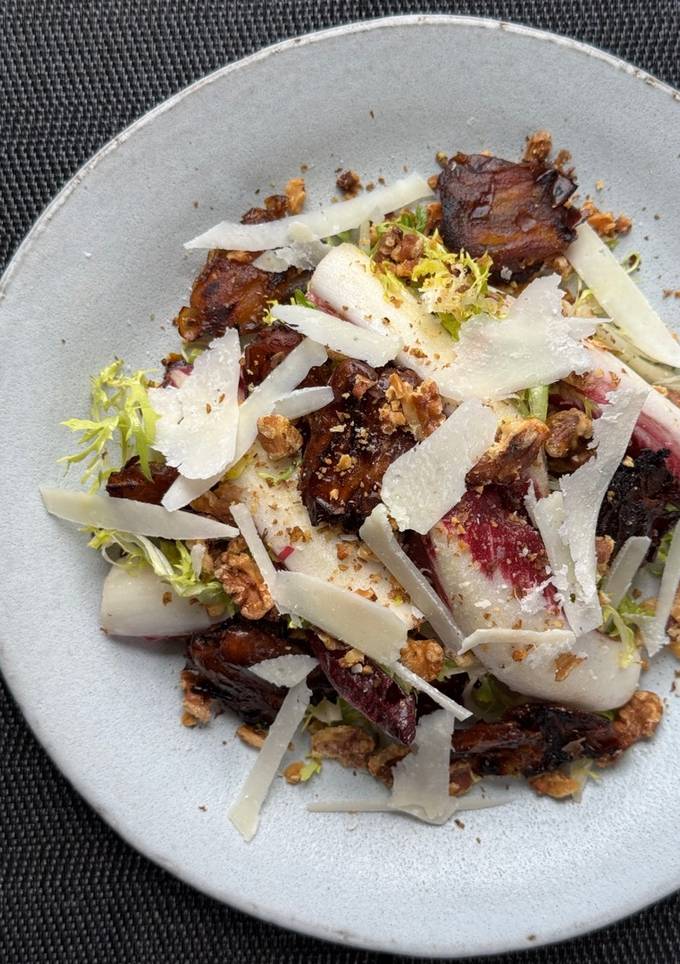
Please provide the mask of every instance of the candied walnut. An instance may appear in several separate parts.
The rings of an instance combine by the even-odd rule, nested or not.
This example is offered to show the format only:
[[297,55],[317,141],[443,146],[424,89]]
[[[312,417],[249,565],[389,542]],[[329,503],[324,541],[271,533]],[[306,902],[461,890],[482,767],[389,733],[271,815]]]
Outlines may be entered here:
[[579,665],[584,662],[584,658],[571,653],[561,653],[554,661],[555,668],[554,679],[559,682],[567,679],[571,672]]
[[202,338],[212,338],[223,335],[228,328],[236,327],[243,331],[250,331],[258,328],[271,300],[287,302],[295,290],[304,286],[309,274],[292,267],[283,272],[265,272],[248,263],[242,263],[231,260],[226,251],[216,251],[212,255],[196,280],[192,289],[189,306],[182,308],[175,322],[183,339],[190,342]]
[[524,161],[541,163],[542,164],[548,160],[552,150],[552,135],[546,130],[539,130],[527,136],[523,159]]
[[250,620],[260,620],[272,609],[273,601],[268,589],[253,558],[248,551],[244,539],[240,536],[231,540],[228,548],[215,561],[214,574],[234,601],[243,617]]
[[389,744],[369,756],[367,765],[369,773],[388,787],[392,787],[393,777],[392,770],[395,765],[407,755],[411,752],[408,747],[398,744]]
[[615,547],[614,541],[610,536],[606,535],[604,536],[597,536],[595,541],[596,549],[597,569],[598,575],[604,575],[607,571],[609,567],[609,563]]
[[592,419],[582,411],[576,408],[564,409],[549,414],[547,421],[549,435],[545,443],[545,451],[550,460],[549,467],[554,472],[571,472],[587,461],[594,453],[587,445],[593,434]]
[[427,640],[409,640],[400,652],[400,658],[402,663],[413,672],[424,680],[429,682],[436,679],[443,667],[444,661],[444,651],[441,645],[433,639]]
[[191,508],[196,512],[210,516],[228,524],[233,524],[230,508],[232,504],[240,501],[242,493],[239,487],[235,482],[227,480],[219,483],[212,489],[191,502]]
[[535,461],[549,433],[547,425],[539,419],[532,418],[505,422],[498,430],[495,442],[466,475],[466,485],[473,487],[490,483],[509,485],[525,478],[528,469]]
[[386,269],[400,277],[410,278],[416,263],[422,255],[424,243],[422,238],[416,233],[402,230],[399,226],[392,224],[380,237],[373,259],[375,263],[384,265]]
[[302,436],[289,419],[279,414],[271,414],[260,417],[257,422],[258,432],[258,439],[270,460],[277,461],[292,456],[302,447],[303,441]]
[[264,206],[260,208],[256,207],[250,209],[242,216],[241,223],[246,224],[253,224],[264,223],[280,219],[286,216],[289,212],[289,199],[287,194],[278,194],[269,196],[264,199]]
[[625,215],[616,216],[611,212],[601,211],[589,197],[582,206],[581,213],[588,223],[597,233],[601,237],[609,239],[628,233],[633,225],[631,219]]
[[[385,405],[391,375],[395,373],[415,389],[421,380],[411,372],[388,366],[378,372],[362,362],[348,359],[338,364],[328,382],[335,395],[333,402],[307,417],[309,434],[301,465],[299,487],[313,524],[323,521],[340,521],[349,528],[357,528],[380,500],[380,488],[384,472],[393,461],[416,443],[413,434],[404,426],[398,426],[390,435],[381,431],[380,409]],[[352,468],[339,470],[337,466],[344,453],[353,459]]]
[[443,404],[436,383],[429,378],[415,388],[396,372],[390,375],[385,395],[387,402],[379,411],[382,431],[390,434],[400,427],[405,426],[411,431],[415,439],[419,441],[428,436],[444,421]]
[[659,696],[655,692],[639,690],[634,694],[629,702],[619,710],[613,726],[619,740],[620,749],[625,749],[644,738],[650,738],[656,730],[663,714],[663,705]]
[[183,694],[181,723],[185,726],[190,727],[207,724],[211,720],[213,713],[213,701],[211,697],[194,688],[200,680],[199,674],[189,670],[183,670],[180,675],[180,683]]
[[362,729],[357,727],[341,724],[326,727],[313,734],[311,741],[311,755],[316,757],[337,760],[344,767],[363,769],[367,768],[368,758],[375,748],[375,742],[372,736]]
[[287,213],[294,215],[300,213],[303,209],[306,197],[305,182],[303,178],[299,177],[290,179],[287,183],[285,189],[285,193],[287,200]]
[[201,633],[193,634],[187,647],[187,658],[198,673],[200,680],[195,687],[234,710],[251,726],[270,725],[276,717],[286,693],[285,689],[274,685],[249,672],[249,667],[264,660],[290,654],[303,653],[304,649],[295,642],[282,637],[277,628],[263,623],[253,624],[237,618]]
[[429,203],[426,208],[427,214],[427,220],[424,228],[423,233],[428,236],[432,234],[434,230],[439,228],[442,216],[442,206],[440,201]]
[[522,276],[565,251],[575,237],[575,228],[580,216],[577,209],[565,206],[576,187],[575,183],[557,170],[535,162],[514,163],[499,158],[476,155],[457,154],[439,176],[439,192],[442,205],[441,233],[446,246],[453,251],[464,249],[477,259],[487,252],[492,257],[494,276],[507,278],[509,274],[518,273]]
[[296,785],[300,783],[302,778],[301,776],[304,765],[303,761],[296,761],[289,764],[283,771],[283,776],[287,783],[291,785]]
[[113,497],[130,499],[150,504],[160,505],[163,497],[177,477],[178,473],[177,469],[162,463],[151,462],[149,466],[151,478],[147,478],[144,474],[139,463],[139,458],[135,456],[126,462],[122,468],[109,476],[106,485],[107,494]]
[[544,795],[549,796],[554,799],[562,799],[573,796],[579,792],[581,788],[581,784],[562,771],[557,770],[552,772],[541,774],[530,778],[528,781],[531,787],[540,795]]
[[463,762],[452,762],[449,768],[449,796],[460,796],[467,792],[480,778],[473,770],[469,763]]
[[236,735],[240,738],[242,742],[251,747],[259,750],[264,743],[266,736],[266,731],[245,724],[241,724],[236,731]]
[[337,188],[347,197],[354,197],[361,191],[361,184],[360,177],[356,171],[350,169],[346,169],[338,174],[336,181]]

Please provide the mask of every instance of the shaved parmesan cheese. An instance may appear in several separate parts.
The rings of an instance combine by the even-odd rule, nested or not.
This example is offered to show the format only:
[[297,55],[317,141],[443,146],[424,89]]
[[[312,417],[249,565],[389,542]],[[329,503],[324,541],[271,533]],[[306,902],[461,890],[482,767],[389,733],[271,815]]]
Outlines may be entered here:
[[654,656],[662,648],[667,644],[669,640],[666,629],[680,580],[680,522],[674,529],[657,596],[655,612],[654,616],[638,616],[635,621],[642,630],[645,646],[650,656]]
[[305,654],[287,654],[281,656],[265,660],[249,667],[248,670],[266,681],[276,686],[289,688],[301,683],[318,664],[316,659]]
[[382,366],[394,358],[404,345],[400,338],[387,332],[382,332],[365,329],[322,311],[298,305],[274,305],[271,310],[272,316],[285,324],[331,349],[349,357],[362,360],[373,366]]
[[103,583],[100,616],[101,628],[110,635],[137,637],[172,637],[202,630],[224,619],[223,614],[215,618],[210,617],[204,607],[187,598],[178,597],[151,569],[144,567],[132,570],[113,565]]
[[651,539],[645,536],[634,536],[628,538],[617,554],[602,583],[602,592],[606,594],[612,606],[617,607],[629,589],[634,577],[645,558],[651,544]]
[[398,364],[416,372],[420,377],[435,379],[440,392],[448,398],[458,398],[457,382],[451,368],[456,356],[455,343],[436,317],[425,310],[407,288],[399,292],[399,297],[388,298],[382,285],[374,273],[370,258],[356,246],[346,243],[333,248],[316,269],[310,282],[310,290],[345,318],[356,325],[384,334],[388,333],[402,340],[404,348],[397,357]]
[[241,352],[237,330],[232,329],[216,340],[195,360],[191,374],[176,388],[172,386],[148,389],[150,404],[159,416],[156,427],[155,447],[164,455],[168,464],[179,469],[182,475],[194,479],[206,479],[223,470],[232,462],[236,445],[238,421],[238,391]]
[[392,769],[393,781],[390,803],[392,807],[405,811],[433,823],[445,823],[456,809],[456,801],[449,796],[449,770],[453,722],[451,715],[443,711],[437,711],[421,718],[416,728],[415,741],[415,750],[398,762]]
[[304,682],[300,682],[288,692],[260,750],[256,760],[240,792],[238,799],[231,808],[228,815],[230,820],[246,841],[251,840],[257,831],[261,808],[267,796],[280,764],[297,729],[303,718],[311,698],[311,693]]
[[68,521],[93,528],[112,529],[135,534],[170,539],[209,539],[232,538],[239,533],[232,526],[189,512],[172,513],[159,506],[127,499],[88,494],[81,492],[41,487],[40,492],[46,508],[51,514]]
[[406,640],[406,626],[400,618],[388,609],[357,594],[330,584],[321,579],[297,572],[278,572],[273,595],[279,609],[300,617],[334,637],[359,650],[378,662],[389,665],[395,663]]
[[[260,417],[271,413],[276,403],[292,392],[305,377],[311,368],[323,364],[327,357],[325,348],[306,338],[258,385],[238,409],[238,429],[235,450],[231,464],[237,462],[253,444],[257,435],[257,422]],[[167,509],[173,511],[183,507],[207,491],[221,479],[222,471],[209,479],[203,480],[194,480],[179,476],[170,487],[163,498],[162,503]]]
[[397,662],[390,666],[394,673],[415,689],[426,694],[436,703],[456,718],[462,721],[473,715],[468,710],[444,694],[401,663]]
[[463,403],[428,437],[394,461],[388,468],[383,478],[381,491],[382,499],[401,531],[410,528],[424,535],[461,499],[466,490],[465,479],[467,473],[494,441],[498,418],[477,400],[472,399]]
[[548,630],[544,632],[520,629],[486,628],[476,630],[464,639],[459,655],[467,652],[482,644],[511,644],[516,647],[540,647],[542,651],[553,650],[559,653],[569,649],[575,641],[576,637],[572,632],[564,630]]
[[253,263],[254,267],[269,272],[281,272],[290,267],[294,267],[304,270],[313,270],[316,266],[331,249],[331,245],[326,244],[316,238],[308,241],[295,241],[286,246],[263,252]]
[[331,237],[348,230],[358,228],[366,219],[377,220],[388,212],[398,209],[432,193],[425,179],[415,173],[390,185],[348,200],[328,205],[316,211],[259,224],[246,225],[234,222],[224,221],[185,244],[186,249],[234,249],[250,251],[262,251],[286,246],[289,241],[316,239]]
[[271,487],[263,473],[271,469],[270,462],[257,442],[253,449],[253,457],[233,485],[240,498],[250,509],[257,528],[270,551],[289,570],[309,574],[341,588],[374,593],[378,603],[389,608],[412,630],[420,620],[420,615],[379,560],[369,557],[361,541],[348,535],[337,525],[313,526],[299,491],[299,467],[295,468],[289,478],[278,481]]
[[552,383],[572,373],[582,373],[589,369],[589,354],[581,340],[596,331],[597,319],[562,316],[561,304],[563,293],[559,287],[560,277],[554,274],[533,280],[512,304],[506,317],[498,321],[481,314],[470,319],[461,328],[452,375],[455,380],[456,398],[477,397],[483,399],[500,399],[520,390]]
[[602,415],[593,422],[593,441],[590,447],[596,447],[596,455],[570,475],[561,476],[560,487],[564,500],[564,515],[563,534],[574,563],[574,571],[578,588],[577,598],[581,602],[599,608],[597,592],[597,566],[595,542],[596,528],[601,504],[607,492],[612,477],[625,455],[634,428],[650,389],[621,388],[607,396],[608,404],[602,408]]
[[413,563],[399,545],[392,531],[385,506],[378,504],[359,530],[359,535],[408,593],[412,601],[416,605],[435,631],[444,646],[454,651],[458,649],[462,636],[449,609],[442,601],[423,574]]
[[537,501],[531,487],[524,500],[530,517],[538,530],[543,540],[551,570],[551,580],[558,592],[558,597],[570,626],[577,635],[588,632],[602,623],[602,613],[598,598],[581,599],[573,562],[569,549],[564,537],[565,510],[563,493],[559,491]]
[[230,512],[239,529],[258,568],[270,592],[274,597],[277,574],[268,552],[257,531],[251,513],[245,505],[241,504],[230,505]]
[[623,268],[607,245],[587,223],[582,223],[577,229],[577,237],[565,253],[568,260],[615,324],[630,338],[641,351],[651,358],[671,366],[680,367],[680,346],[629,274]]
[[273,411],[291,420],[301,417],[324,407],[333,401],[333,390],[328,386],[315,386],[296,390],[286,395],[275,403]]
[[[315,802],[307,806],[307,812],[324,813],[348,813],[352,814],[361,813],[388,812],[398,813],[402,812],[428,823],[440,824],[446,821],[435,820],[431,821],[426,819],[422,810],[415,812],[408,808],[402,809],[392,805],[390,797],[384,801],[354,800],[336,800]],[[479,810],[492,808],[513,802],[515,798],[509,796],[505,799],[475,796],[469,796],[465,798],[451,798],[450,805],[452,809],[451,813]]]

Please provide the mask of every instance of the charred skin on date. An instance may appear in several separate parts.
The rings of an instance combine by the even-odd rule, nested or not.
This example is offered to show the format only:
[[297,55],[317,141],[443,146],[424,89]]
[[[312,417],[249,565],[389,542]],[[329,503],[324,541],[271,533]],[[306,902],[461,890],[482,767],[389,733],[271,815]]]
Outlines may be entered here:
[[466,250],[474,259],[489,254],[493,262],[493,275],[496,279],[511,274],[520,279],[526,277],[530,271],[564,252],[575,237],[575,227],[580,218],[579,209],[565,205],[577,187],[576,183],[556,169],[531,161],[517,163],[490,156],[458,154],[451,159],[439,177],[438,188],[442,206],[441,235],[450,251]]
[[163,497],[176,479],[178,475],[177,469],[161,462],[151,462],[149,466],[151,478],[147,478],[144,474],[139,463],[139,458],[135,456],[127,461],[123,467],[110,475],[106,485],[107,494],[112,497],[129,499],[150,504],[160,505]]

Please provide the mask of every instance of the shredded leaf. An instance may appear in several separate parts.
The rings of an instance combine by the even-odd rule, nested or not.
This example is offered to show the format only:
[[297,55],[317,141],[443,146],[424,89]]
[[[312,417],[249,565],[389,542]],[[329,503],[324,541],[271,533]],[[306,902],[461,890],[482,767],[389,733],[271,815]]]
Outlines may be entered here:
[[[151,477],[149,464],[158,416],[151,407],[147,391],[153,384],[148,378],[146,372],[141,370],[127,376],[122,373],[123,361],[118,359],[91,378],[91,406],[89,419],[72,418],[62,423],[80,436],[81,451],[63,457],[58,461],[70,464],[85,462],[85,471],[81,479],[84,484],[89,483],[89,492],[95,492],[105,484],[111,473],[134,456],[138,456],[141,469],[147,478]],[[111,459],[111,446],[119,448],[120,458],[116,464]]]
[[671,541],[672,539],[673,529],[664,534],[661,540],[654,559],[647,567],[652,574],[660,578],[663,574],[663,572],[667,559]]
[[549,386],[543,385],[532,388],[526,390],[528,412],[530,416],[546,422],[548,412]]
[[309,756],[299,772],[300,782],[306,782],[316,774],[320,773],[322,769],[322,764],[319,759]]
[[278,472],[274,472],[263,469],[257,469],[255,474],[272,485],[284,481],[288,481],[294,474],[301,460],[299,459],[293,459],[287,467]]
[[628,668],[637,657],[639,649],[637,639],[637,632],[634,617],[641,615],[653,615],[647,605],[637,602],[631,596],[625,595],[617,608],[607,604],[603,608],[603,624],[600,630],[612,638],[621,640],[625,647],[620,658],[620,665],[622,669]]
[[469,698],[474,713],[486,721],[496,721],[508,710],[527,701],[525,696],[515,693],[491,674],[487,673],[478,680],[475,685],[471,687]]
[[[149,567],[181,597],[192,598],[205,605],[222,605],[226,614],[234,614],[234,605],[217,579],[205,579],[195,573],[190,551],[185,542],[150,538],[114,530],[96,529],[91,531],[90,547],[100,551],[109,562],[122,568],[132,569],[141,566]],[[108,552],[115,546],[122,552],[114,559]]]

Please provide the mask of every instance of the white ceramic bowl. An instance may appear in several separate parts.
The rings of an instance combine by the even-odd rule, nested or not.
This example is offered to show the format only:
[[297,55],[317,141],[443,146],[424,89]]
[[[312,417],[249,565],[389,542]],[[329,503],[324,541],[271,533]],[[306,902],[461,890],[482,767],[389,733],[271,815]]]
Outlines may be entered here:
[[[465,827],[434,828],[384,814],[352,816],[309,814],[304,805],[313,798],[371,794],[373,781],[327,765],[323,777],[300,789],[276,783],[255,841],[246,845],[226,820],[226,810],[253,756],[234,736],[234,720],[225,714],[202,733],[179,726],[178,647],[174,644],[113,641],[98,631],[99,590],[104,567],[75,530],[43,513],[36,486],[62,478],[54,460],[73,444],[59,419],[86,411],[87,376],[120,354],[135,367],[151,366],[178,341],[169,321],[186,297],[200,257],[183,253],[182,242],[223,217],[235,216],[255,202],[255,188],[267,193],[308,164],[306,180],[313,201],[332,194],[335,168],[350,165],[367,178],[399,176],[404,165],[429,175],[436,150],[490,150],[503,156],[517,157],[528,131],[547,126],[557,145],[571,149],[584,192],[604,179],[603,202],[634,217],[636,227],[629,243],[643,251],[642,285],[655,303],[664,287],[678,287],[680,200],[676,178],[680,148],[680,95],[628,65],[581,44],[522,27],[465,18],[424,16],[368,22],[288,41],[210,75],[151,112],[101,150],[54,200],[26,240],[2,281],[3,356],[0,428],[4,449],[1,483],[3,568],[0,618],[2,670],[32,729],[73,785],[126,840],[159,864],[210,895],[264,919],[331,940],[402,953],[449,956],[498,952],[566,938],[626,915],[680,886],[678,747],[680,704],[669,698],[666,718],[653,744],[636,747],[575,805],[540,800],[520,787],[508,807],[465,815]],[[645,682],[667,696],[672,676],[670,660],[660,659]]]

